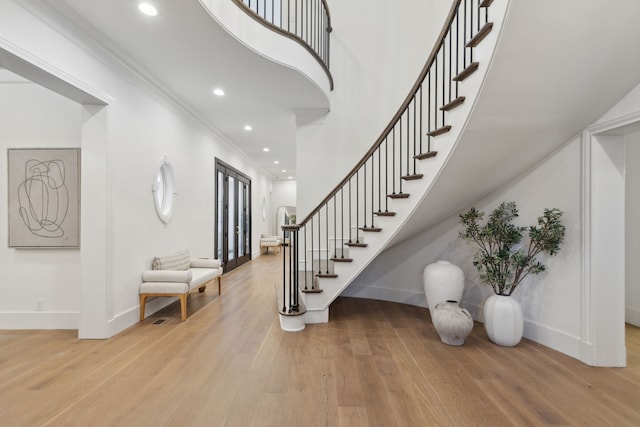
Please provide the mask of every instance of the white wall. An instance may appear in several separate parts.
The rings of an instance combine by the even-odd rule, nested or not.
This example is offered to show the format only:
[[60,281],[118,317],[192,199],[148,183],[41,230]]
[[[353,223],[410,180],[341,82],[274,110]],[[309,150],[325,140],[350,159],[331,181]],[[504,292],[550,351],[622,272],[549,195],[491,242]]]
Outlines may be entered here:
[[[607,366],[624,366],[624,332],[617,319],[622,313],[624,293],[619,287],[625,284],[623,264],[626,270],[626,321],[632,320],[640,307],[639,271],[637,265],[639,246],[637,218],[640,213],[640,173],[637,166],[640,159],[640,84],[584,132],[584,138],[577,137],[507,186],[478,202],[476,206],[488,212],[502,201],[515,200],[520,208],[522,224],[531,224],[544,207],[557,207],[565,211],[566,240],[557,256],[548,260],[548,271],[524,284],[513,295],[522,303],[525,314],[525,336],[591,364]],[[384,299],[426,307],[422,282],[422,271],[426,265],[439,259],[449,259],[463,268],[466,275],[466,285],[462,303],[480,320],[482,300],[492,291],[477,284],[477,276],[472,265],[472,248],[460,241],[458,218],[454,216],[412,238],[383,252],[342,295]],[[626,215],[624,234],[618,231],[621,215]],[[624,179],[618,179],[622,174],[622,162],[626,170]],[[620,212],[626,197],[626,212]],[[598,134],[594,144],[592,134]],[[613,226],[615,233],[608,233]]]
[[[228,141],[203,126],[181,110],[164,94],[149,86],[138,76],[103,51],[90,44],[86,37],[65,26],[54,28],[45,24],[49,16],[43,14],[44,22],[12,1],[2,1],[0,5],[0,46],[54,73],[62,79],[104,95],[109,102],[107,119],[105,123],[105,156],[93,160],[107,166],[108,186],[95,191],[107,191],[108,205],[104,213],[108,230],[105,271],[95,271],[96,275],[107,281],[105,335],[110,336],[138,321],[138,288],[141,270],[149,268],[152,256],[167,254],[182,248],[189,248],[195,257],[214,256],[214,210],[215,156],[252,177],[253,227],[253,250],[259,252],[259,235],[268,229],[268,223],[261,219],[261,200],[269,194],[270,180],[256,164],[241,153]],[[167,226],[156,216],[151,189],[152,183],[165,154],[173,166],[178,194],[173,219]],[[33,294],[24,302],[8,301],[1,306],[5,317],[15,320],[12,311],[33,309]],[[54,289],[67,287],[65,276],[50,273],[42,286]],[[1,327],[53,327],[46,323],[33,324],[34,314],[29,319]],[[22,258],[10,255],[3,260],[14,272],[17,264],[24,263],[27,252],[20,252]],[[50,309],[54,311],[65,310],[69,302],[51,300]],[[156,299],[150,306],[151,312],[167,303],[169,299]],[[93,307],[78,307],[77,300],[72,310],[91,310]],[[56,264],[64,272],[66,260],[62,259]],[[76,144],[80,127],[67,133],[76,134]],[[0,300],[5,301],[4,293]]]
[[[305,216],[337,185],[372,145],[393,116],[413,85],[428,56],[439,33],[451,5],[451,1],[424,1],[420,0],[396,2],[381,0],[330,1],[333,31],[331,35],[331,71],[336,85],[331,95],[331,111],[327,116],[312,123],[301,124],[298,129],[297,148],[298,213],[301,218]],[[357,25],[353,24],[357,16]]]
[[640,220],[640,182],[640,133],[633,133],[625,137],[625,202],[626,216],[625,225],[626,233],[625,248],[626,260],[625,267],[626,271],[625,314],[625,321],[640,327],[640,265],[638,261],[640,257]]
[[[80,302],[80,249],[17,249],[8,247],[7,207],[8,187],[3,184],[0,188],[0,218],[2,218],[0,230],[0,261],[2,276],[0,283],[0,328],[6,328],[22,321],[34,326],[41,322],[47,322],[54,328],[73,328],[77,325]],[[0,162],[3,173],[2,181],[6,183],[7,148],[80,147],[81,106],[74,102],[30,82],[17,82],[4,72],[0,80]],[[39,297],[44,300],[42,310],[37,311],[36,301]]]
[[[575,138],[543,162],[502,189],[476,204],[478,208],[488,213],[503,201],[515,201],[520,211],[519,224],[524,225],[535,224],[537,216],[541,215],[544,208],[560,208],[564,213],[564,222],[567,228],[565,241],[560,252],[556,257],[545,259],[549,271],[525,281],[512,295],[521,302],[525,316],[525,336],[577,357],[579,350],[580,322],[581,268],[581,155],[580,140]],[[370,265],[346,290],[342,295],[384,299],[426,307],[422,279],[424,267],[440,259],[448,260],[460,266],[465,273],[465,289],[461,305],[468,308],[477,320],[481,320],[481,310],[484,299],[492,293],[491,289],[479,283],[472,259],[475,248],[458,238],[460,227],[455,216],[401,244],[387,250]]]

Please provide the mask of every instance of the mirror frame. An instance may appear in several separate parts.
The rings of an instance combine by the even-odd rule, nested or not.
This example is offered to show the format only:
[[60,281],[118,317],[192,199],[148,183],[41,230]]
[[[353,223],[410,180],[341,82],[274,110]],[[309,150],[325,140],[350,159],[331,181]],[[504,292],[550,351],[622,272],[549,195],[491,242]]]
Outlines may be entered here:
[[166,224],[170,221],[174,211],[175,199],[175,181],[173,168],[169,162],[165,158],[159,169],[152,187],[154,198],[155,207],[159,218]]

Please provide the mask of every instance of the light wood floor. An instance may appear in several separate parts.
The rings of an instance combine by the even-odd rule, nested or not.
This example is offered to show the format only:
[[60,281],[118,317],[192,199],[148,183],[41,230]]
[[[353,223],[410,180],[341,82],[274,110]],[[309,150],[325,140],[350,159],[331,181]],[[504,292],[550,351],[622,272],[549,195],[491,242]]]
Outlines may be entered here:
[[[74,331],[0,331],[0,425],[5,426],[372,426],[500,426],[521,425],[640,426],[640,329],[627,327],[628,367],[623,369],[594,368],[525,339],[517,348],[502,348],[490,343],[478,323],[462,348],[442,345],[424,309],[376,301],[342,298],[334,303],[329,324],[311,325],[302,333],[287,333],[280,331],[274,299],[274,285],[281,265],[281,255],[265,255],[223,277],[223,295],[215,298],[215,289],[190,296],[188,321],[180,322],[176,304],[107,341],[79,341]],[[168,320],[158,325],[152,323],[160,318]]]

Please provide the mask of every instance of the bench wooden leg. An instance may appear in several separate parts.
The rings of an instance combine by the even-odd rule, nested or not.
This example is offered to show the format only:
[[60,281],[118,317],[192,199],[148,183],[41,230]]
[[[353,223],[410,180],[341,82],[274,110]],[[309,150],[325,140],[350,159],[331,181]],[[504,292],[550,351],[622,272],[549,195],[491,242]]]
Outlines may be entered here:
[[200,286],[202,287],[198,288],[199,292],[201,293],[205,292],[206,288],[206,284],[205,286]]
[[143,321],[145,317],[145,306],[147,295],[143,294],[141,294],[140,297],[140,321]]
[[181,315],[182,321],[185,321],[187,317],[187,298],[188,294],[186,292],[185,294],[181,294],[179,297],[181,306]]
[[221,276],[218,276],[218,287],[219,295],[221,295]]

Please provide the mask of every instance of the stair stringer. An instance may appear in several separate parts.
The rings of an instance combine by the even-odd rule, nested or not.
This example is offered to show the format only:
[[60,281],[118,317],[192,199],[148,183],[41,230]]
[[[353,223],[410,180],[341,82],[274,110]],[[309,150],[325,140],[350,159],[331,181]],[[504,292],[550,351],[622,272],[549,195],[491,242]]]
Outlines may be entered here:
[[306,323],[319,323],[328,321],[329,306],[349,285],[389,244],[422,203],[428,203],[428,193],[438,178],[464,132],[491,66],[504,23],[507,18],[510,0],[495,0],[491,6],[491,21],[494,25],[491,32],[474,50],[474,61],[479,62],[478,70],[460,84],[460,93],[467,98],[463,104],[447,113],[447,124],[451,126],[451,132],[435,137],[431,148],[439,153],[436,157],[418,161],[416,172],[424,175],[421,180],[408,181],[403,184],[403,192],[410,194],[410,198],[389,200],[389,210],[397,213],[393,217],[377,217],[376,226],[381,227],[382,231],[378,233],[366,233],[367,248],[350,248],[349,253],[354,262],[346,263],[335,263],[334,268],[337,278],[318,278],[319,285],[323,292],[310,294],[300,294],[308,311],[305,315]]

